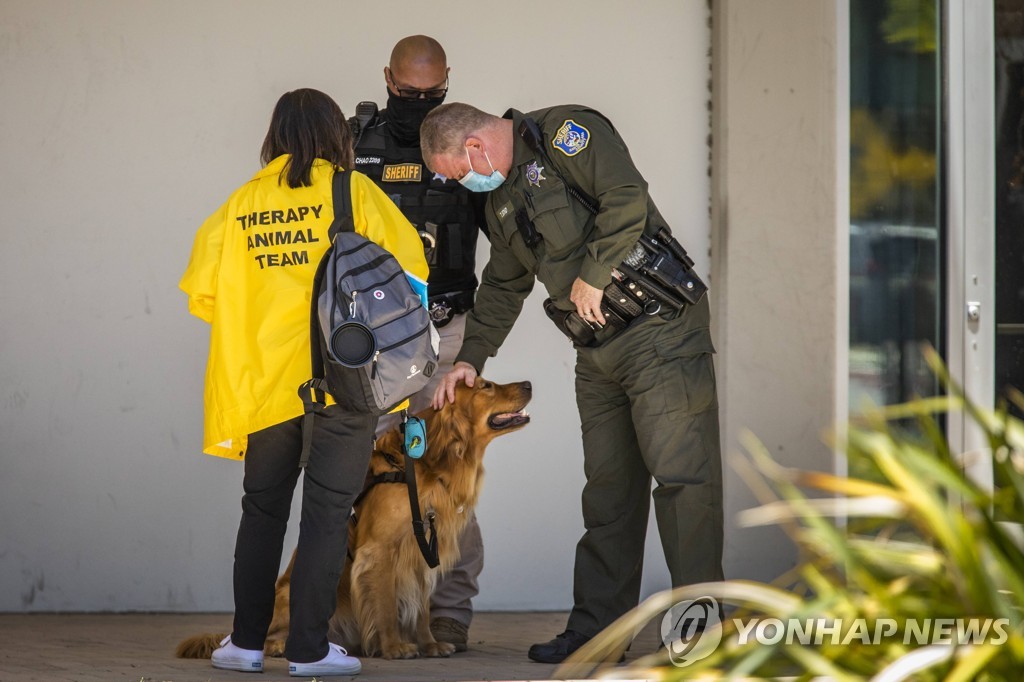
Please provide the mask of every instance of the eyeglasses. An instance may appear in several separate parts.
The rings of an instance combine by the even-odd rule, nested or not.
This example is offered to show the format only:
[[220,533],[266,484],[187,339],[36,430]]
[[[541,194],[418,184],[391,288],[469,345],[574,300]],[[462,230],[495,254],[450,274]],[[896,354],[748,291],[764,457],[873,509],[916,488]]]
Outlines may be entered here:
[[396,85],[392,76],[391,82],[401,99],[411,101],[423,99],[428,100],[434,100],[444,98],[448,90],[449,83],[449,79],[446,77],[443,87],[434,88],[422,90],[414,88],[403,88]]

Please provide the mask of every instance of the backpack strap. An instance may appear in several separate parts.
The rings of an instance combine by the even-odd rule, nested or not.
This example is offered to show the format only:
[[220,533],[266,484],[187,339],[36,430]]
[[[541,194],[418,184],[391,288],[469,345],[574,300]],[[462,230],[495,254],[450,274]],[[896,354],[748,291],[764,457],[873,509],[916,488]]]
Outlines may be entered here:
[[317,295],[329,261],[333,253],[334,239],[339,231],[354,231],[351,200],[351,172],[336,168],[332,181],[332,198],[335,218],[327,231],[331,244],[318,265],[311,288],[310,342],[312,378],[300,386],[298,392],[303,402],[304,410],[302,424],[302,449],[299,462],[299,468],[303,468],[307,465],[311,449],[315,413],[324,410],[326,406],[327,385],[325,377],[325,369],[322,356],[321,335],[319,320],[319,300]]
[[351,196],[351,172],[343,169],[336,169],[332,182],[332,199],[334,210],[334,219],[328,231],[329,240],[333,245],[334,239],[339,231],[355,232]]

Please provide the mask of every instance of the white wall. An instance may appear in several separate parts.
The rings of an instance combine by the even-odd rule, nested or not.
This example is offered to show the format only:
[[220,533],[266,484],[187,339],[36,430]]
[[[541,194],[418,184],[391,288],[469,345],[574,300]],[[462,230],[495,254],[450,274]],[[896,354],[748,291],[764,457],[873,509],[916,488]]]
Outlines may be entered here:
[[[446,45],[452,70],[450,101],[468,101],[493,112],[572,102],[589,103],[611,117],[625,137],[660,206],[706,274],[708,266],[708,8],[705,0],[516,2],[336,2],[104,0],[100,1],[0,0],[0,298],[0,611],[95,610],[230,610],[232,546],[239,516],[242,465],[200,455],[202,385],[208,329],[189,315],[177,285],[199,223],[258,168],[258,153],[275,100],[286,90],[311,86],[332,94],[349,114],[360,99],[384,99],[382,68],[396,39],[426,32]],[[477,609],[567,609],[571,604],[571,568],[575,543],[583,529],[578,502],[583,480],[570,349],[541,313],[538,293],[487,374],[498,381],[531,379],[536,389],[530,428],[495,443],[488,454],[488,483],[478,512],[488,553]],[[658,542],[651,536],[644,592],[668,585]]]
[[[810,0],[721,0],[715,3],[715,176],[713,188],[714,252],[719,394],[722,407],[723,449],[730,454],[742,452],[741,435],[750,430],[779,464],[803,469],[832,470],[836,460],[823,438],[826,427],[845,419],[848,332],[847,277],[849,222],[847,197],[848,132],[839,126],[848,112],[845,63],[840,61],[847,30],[845,3]],[[733,472],[726,475],[726,555],[727,577],[771,580],[793,567],[797,558],[794,546],[779,528],[737,529],[734,514],[759,502]]]

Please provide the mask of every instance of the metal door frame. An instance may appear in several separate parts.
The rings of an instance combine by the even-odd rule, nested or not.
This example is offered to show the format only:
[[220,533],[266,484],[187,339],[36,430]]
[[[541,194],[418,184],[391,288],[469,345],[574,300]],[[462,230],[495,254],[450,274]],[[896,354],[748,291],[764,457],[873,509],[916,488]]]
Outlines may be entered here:
[[[944,7],[945,109],[945,206],[947,231],[946,324],[947,349],[946,362],[952,378],[963,387],[970,399],[985,410],[994,406],[995,379],[995,154],[994,1],[947,0]],[[962,413],[952,413],[948,422],[948,438],[954,452],[968,453],[966,468],[970,476],[989,489],[993,486],[993,471],[990,458],[969,453],[987,454],[988,445],[979,429],[968,424]]]

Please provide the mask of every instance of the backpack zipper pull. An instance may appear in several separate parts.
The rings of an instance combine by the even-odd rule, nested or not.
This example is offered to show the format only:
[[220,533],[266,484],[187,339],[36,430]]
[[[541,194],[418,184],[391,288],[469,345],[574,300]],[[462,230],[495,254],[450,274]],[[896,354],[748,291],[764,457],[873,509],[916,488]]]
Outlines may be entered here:
[[377,374],[378,359],[380,354],[380,350],[376,350],[374,354],[372,362],[371,379],[375,379]]

